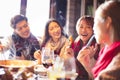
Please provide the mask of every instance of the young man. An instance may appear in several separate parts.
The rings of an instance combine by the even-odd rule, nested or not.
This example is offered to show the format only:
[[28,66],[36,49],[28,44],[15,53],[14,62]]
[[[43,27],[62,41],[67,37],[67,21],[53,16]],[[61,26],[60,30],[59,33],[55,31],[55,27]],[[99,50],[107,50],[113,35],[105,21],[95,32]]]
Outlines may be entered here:
[[34,60],[34,59],[33,55],[36,50],[40,49],[40,45],[36,37],[30,32],[30,28],[29,26],[27,17],[26,17],[22,15],[15,15],[11,20],[11,26],[13,29],[13,34],[6,38],[2,44],[0,46],[0,50],[8,50],[10,51],[9,58],[10,59],[15,59],[30,60]]

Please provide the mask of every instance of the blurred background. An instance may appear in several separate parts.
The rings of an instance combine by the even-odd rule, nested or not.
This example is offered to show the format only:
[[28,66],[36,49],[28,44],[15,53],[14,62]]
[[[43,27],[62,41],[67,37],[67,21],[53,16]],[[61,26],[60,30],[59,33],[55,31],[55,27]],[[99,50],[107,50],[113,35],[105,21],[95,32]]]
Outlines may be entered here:
[[65,31],[68,35],[72,35],[75,39],[77,35],[75,28],[76,23],[77,19],[83,15],[90,15],[94,16],[94,13],[98,6],[106,0],[0,0],[0,11],[1,9],[0,16],[0,39],[11,34],[12,32],[12,30],[10,26],[10,21],[11,17],[12,17],[17,14],[22,14],[28,17],[29,24],[32,32],[33,32],[33,34],[39,37],[43,36],[43,33],[46,22],[49,18],[55,18],[60,22],[63,27]]

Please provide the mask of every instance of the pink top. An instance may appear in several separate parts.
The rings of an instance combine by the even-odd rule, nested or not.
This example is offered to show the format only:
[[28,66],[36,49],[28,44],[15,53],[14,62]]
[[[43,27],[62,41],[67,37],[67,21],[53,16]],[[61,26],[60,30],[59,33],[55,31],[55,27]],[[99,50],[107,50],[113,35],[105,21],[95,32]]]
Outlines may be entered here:
[[92,70],[94,78],[96,78],[98,76],[99,72],[100,72],[108,66],[114,57],[114,56],[118,54],[119,51],[120,53],[120,40],[119,42],[115,42],[110,46],[106,49],[107,48],[104,48],[100,51],[98,59],[93,69]]

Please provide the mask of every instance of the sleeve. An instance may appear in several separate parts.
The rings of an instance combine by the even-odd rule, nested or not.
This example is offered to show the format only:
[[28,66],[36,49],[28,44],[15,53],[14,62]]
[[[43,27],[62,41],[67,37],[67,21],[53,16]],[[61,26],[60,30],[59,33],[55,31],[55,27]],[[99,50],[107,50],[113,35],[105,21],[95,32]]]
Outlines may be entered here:
[[2,45],[4,46],[4,50],[7,50],[11,48],[9,47],[11,47],[13,43],[12,38],[11,36],[7,36],[9,37],[5,37],[2,41]]
[[13,59],[13,58],[16,54],[16,50],[11,36],[8,36],[4,38],[2,42],[3,47],[4,45],[3,51],[4,49],[4,53],[7,58],[5,59]]
[[106,69],[100,72],[100,73],[97,78],[97,79],[94,80],[119,80],[120,78],[120,51],[113,59]]

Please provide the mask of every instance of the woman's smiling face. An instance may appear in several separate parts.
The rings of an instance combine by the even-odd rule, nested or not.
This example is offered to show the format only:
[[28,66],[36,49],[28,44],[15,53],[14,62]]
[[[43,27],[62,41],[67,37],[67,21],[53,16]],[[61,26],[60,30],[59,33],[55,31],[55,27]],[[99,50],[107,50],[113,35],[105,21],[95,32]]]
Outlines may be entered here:
[[83,19],[83,20],[80,21],[78,27],[78,32],[77,30],[79,37],[80,35],[81,40],[85,43],[88,41],[93,34],[93,29],[91,25],[86,22],[87,21]]
[[59,39],[61,36],[61,29],[59,25],[55,22],[51,22],[49,25],[48,30],[49,34],[52,38],[54,40]]

